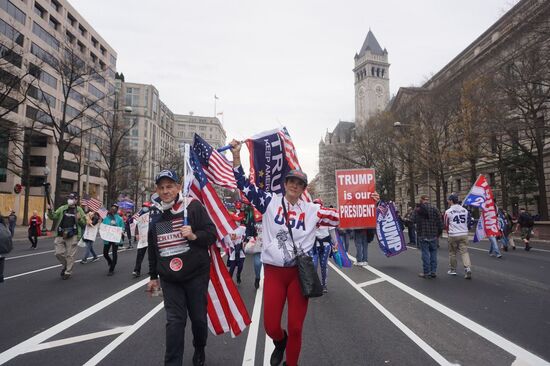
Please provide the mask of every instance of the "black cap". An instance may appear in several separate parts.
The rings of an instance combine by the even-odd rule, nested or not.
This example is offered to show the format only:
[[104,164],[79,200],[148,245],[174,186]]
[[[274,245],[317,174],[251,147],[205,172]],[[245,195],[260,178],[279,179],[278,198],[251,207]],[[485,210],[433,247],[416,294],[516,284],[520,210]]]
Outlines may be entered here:
[[155,180],[155,184],[158,184],[161,179],[163,178],[167,178],[172,180],[177,183],[179,182],[179,178],[177,174],[174,170],[163,170],[156,176]]
[[458,203],[459,202],[459,198],[457,194],[453,193],[450,196],[449,194],[448,200],[454,203]]
[[304,172],[300,170],[294,169],[295,170],[290,170],[285,177],[285,181],[290,178],[294,178],[298,179],[304,183],[306,187],[308,185],[308,181],[307,176]]

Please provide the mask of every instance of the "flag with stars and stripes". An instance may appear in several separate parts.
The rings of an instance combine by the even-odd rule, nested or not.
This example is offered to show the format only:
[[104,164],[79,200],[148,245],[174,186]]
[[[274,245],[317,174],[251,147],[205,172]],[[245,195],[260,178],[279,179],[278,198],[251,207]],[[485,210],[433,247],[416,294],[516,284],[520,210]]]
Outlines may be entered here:
[[286,175],[291,168],[286,157],[284,142],[279,133],[281,131],[277,129],[261,133],[246,140],[246,144],[248,148],[250,156],[250,179],[252,183],[265,192],[277,194],[284,194],[284,179]]
[[232,170],[232,163],[227,160],[224,155],[217,151],[200,136],[195,133],[194,138],[193,149],[203,169],[203,170],[210,182],[232,190],[237,188],[234,176]]
[[103,219],[107,216],[108,212],[103,206],[102,202],[94,198],[86,197],[85,197],[81,199],[81,205],[84,206],[88,206],[88,208],[92,211],[97,212],[102,219]]
[[237,227],[223,203],[209,181],[194,150],[189,150],[189,165],[193,172],[194,177],[190,189],[190,196],[199,200],[204,205],[206,210],[216,227],[219,241],[221,240]]

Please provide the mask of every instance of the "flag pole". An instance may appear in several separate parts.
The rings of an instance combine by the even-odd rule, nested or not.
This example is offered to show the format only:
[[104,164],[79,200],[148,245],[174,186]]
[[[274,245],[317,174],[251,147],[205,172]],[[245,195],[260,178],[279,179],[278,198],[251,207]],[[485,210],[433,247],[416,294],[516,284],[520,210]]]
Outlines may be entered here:
[[184,174],[182,190],[184,197],[184,225],[187,226],[188,224],[188,214],[187,210],[188,198],[188,193],[190,192],[185,192],[187,184],[186,185],[186,181],[188,178],[188,170],[189,148],[189,144],[185,144],[184,147]]

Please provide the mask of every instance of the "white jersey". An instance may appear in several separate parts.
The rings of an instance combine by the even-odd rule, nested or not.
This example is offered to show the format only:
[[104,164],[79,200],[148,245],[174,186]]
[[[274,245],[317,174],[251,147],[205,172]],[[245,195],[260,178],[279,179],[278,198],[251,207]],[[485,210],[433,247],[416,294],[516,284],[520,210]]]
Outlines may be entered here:
[[449,237],[453,237],[464,236],[468,235],[468,224],[470,220],[470,216],[468,211],[465,208],[458,204],[453,204],[445,213],[444,222],[448,232]]

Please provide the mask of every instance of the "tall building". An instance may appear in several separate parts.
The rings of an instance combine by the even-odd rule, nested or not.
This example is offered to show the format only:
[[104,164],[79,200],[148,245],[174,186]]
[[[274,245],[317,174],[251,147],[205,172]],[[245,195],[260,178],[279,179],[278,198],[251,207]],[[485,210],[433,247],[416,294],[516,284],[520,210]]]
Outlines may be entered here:
[[386,49],[382,49],[373,33],[370,29],[359,53],[354,56],[355,66],[353,70],[355,77],[355,122],[360,125],[364,125],[370,117],[385,109],[389,102],[390,97],[389,84],[389,72],[388,53]]
[[196,132],[199,135],[216,149],[226,144],[226,133],[219,119],[216,117],[196,116],[191,113],[188,115],[175,114],[175,126],[174,135],[178,146],[185,143],[193,145],[193,137]]
[[355,78],[355,122],[340,121],[332,132],[327,132],[324,138],[319,142],[319,171],[317,192],[326,204],[336,205],[336,193],[335,170],[340,169],[357,168],[349,159],[345,159],[344,155],[354,155],[352,144],[359,129],[366,126],[368,119],[377,113],[386,109],[389,102],[389,67],[387,50],[382,48],[370,29],[361,48],[354,58],[355,66],[353,70]]
[[[21,177],[29,175],[30,195],[28,212],[35,210],[43,212],[43,182],[50,182],[52,194],[58,189],[63,194],[75,191],[83,192],[87,186],[91,196],[103,199],[106,183],[100,151],[90,142],[103,137],[95,132],[93,136],[87,133],[90,127],[101,113],[113,109],[114,80],[117,54],[107,41],[65,0],[38,0],[32,1],[0,0],[0,50],[1,62],[0,92],[11,93],[0,107],[2,118],[0,126],[20,130],[24,140],[24,150],[14,154],[16,143],[5,135],[0,137],[0,210],[4,215],[9,208],[15,208],[19,218],[23,217],[23,193],[14,193],[14,188],[25,182]],[[56,171],[59,152],[54,136],[58,136],[52,118],[59,119],[65,109],[67,117],[76,119],[64,133],[71,140],[63,157],[60,186],[56,187]],[[87,75],[78,79],[68,99],[64,96],[66,81],[60,74],[60,67],[69,56],[75,63],[95,72],[93,76]],[[5,114],[10,102],[24,99],[5,88],[7,81],[16,77],[24,77],[24,82],[29,82],[27,99],[10,112]],[[28,159],[31,168],[17,170],[17,165]]]
[[174,113],[160,100],[157,88],[152,85],[125,82],[121,82],[120,101],[125,109],[132,111],[124,115],[125,126],[130,129],[128,134],[125,138],[125,143],[130,153],[128,157],[130,166],[128,180],[125,185],[129,195],[139,203],[148,200],[154,189],[154,178],[158,172],[172,162],[177,153],[177,145],[174,137],[175,125]]

